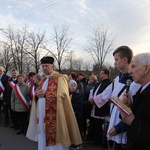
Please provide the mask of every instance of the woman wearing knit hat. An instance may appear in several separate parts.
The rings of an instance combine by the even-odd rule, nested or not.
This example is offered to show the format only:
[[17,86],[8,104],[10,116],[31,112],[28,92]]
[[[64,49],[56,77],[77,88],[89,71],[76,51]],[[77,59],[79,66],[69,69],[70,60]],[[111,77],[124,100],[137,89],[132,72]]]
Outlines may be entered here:
[[34,76],[34,83],[39,84],[40,80],[41,82],[42,76],[38,74],[37,74]]
[[[82,138],[83,126],[83,122],[82,124],[83,118],[82,119],[83,115],[83,100],[81,94],[77,88],[77,82],[74,80],[70,80],[68,86],[69,84],[69,90],[71,99],[71,103],[75,114],[78,125],[80,132]],[[82,148],[82,145],[72,145],[71,144],[70,149],[72,148],[72,149],[76,148],[78,149]]]
[[69,82],[71,80],[75,80],[77,84],[77,90],[78,88],[82,96],[84,96],[84,88],[83,84],[79,81],[78,76],[79,75],[74,72],[71,72],[68,76],[69,78]]

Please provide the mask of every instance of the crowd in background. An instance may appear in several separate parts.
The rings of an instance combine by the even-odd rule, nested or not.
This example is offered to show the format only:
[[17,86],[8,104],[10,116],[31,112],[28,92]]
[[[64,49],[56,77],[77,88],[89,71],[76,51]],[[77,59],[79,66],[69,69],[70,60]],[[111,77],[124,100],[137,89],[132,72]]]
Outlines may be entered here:
[[[30,114],[30,110],[32,106],[32,101],[35,90],[42,78],[43,77],[39,74],[34,73],[36,72],[31,72],[26,76],[22,74],[19,74],[17,70],[12,70],[11,75],[11,76],[6,75],[4,72],[4,68],[2,66],[0,67],[1,81],[5,88],[5,90],[2,94],[0,103],[1,101],[0,109],[1,107],[1,112],[3,111],[5,115],[4,126],[4,127],[8,127],[12,128],[16,130],[16,134],[23,134],[25,135],[27,130]],[[71,72],[68,74],[64,74],[64,75],[68,82],[68,88],[70,96],[71,103],[76,117],[81,136],[87,136],[90,122],[91,111],[92,109],[92,104],[88,102],[90,91],[95,85],[95,84],[99,82],[98,79],[99,77],[92,72],[91,74],[87,75],[83,74],[82,72],[78,74],[75,72]],[[19,91],[23,94],[22,99],[25,98],[26,100],[26,104],[24,104],[25,102],[19,100]],[[16,88],[14,88],[15,85],[19,86],[20,89],[18,92]],[[96,142],[100,143],[101,139],[100,139]],[[100,77],[101,79],[101,74]]]
[[[110,146],[107,141],[114,143],[112,145],[115,150],[131,149],[139,148],[134,144],[137,143],[141,149],[140,143],[147,146],[149,141],[145,137],[143,133],[147,132],[143,129],[147,129],[148,134],[150,132],[149,128],[150,122],[146,113],[147,108],[146,104],[150,104],[146,101],[150,99],[148,92],[149,92],[150,74],[150,57],[149,53],[145,54],[139,54],[133,58],[133,52],[129,47],[125,46],[121,46],[115,50],[113,54],[115,62],[114,61],[115,66],[120,72],[118,76],[112,81],[109,79],[111,73],[108,68],[102,68],[99,72],[99,77],[93,73],[86,75],[82,72],[78,74],[75,72],[71,72],[68,74],[63,74],[68,83],[68,87],[70,98],[71,103],[77,122],[79,129],[81,137],[86,137],[86,142],[93,142],[101,146],[106,147]],[[0,109],[4,111],[5,119],[4,126],[14,128],[17,134],[26,134],[28,126],[30,115],[30,111],[32,107],[32,101],[34,94],[35,90],[42,79],[42,76],[33,72],[28,73],[28,79],[22,74],[18,74],[17,70],[12,70],[12,75],[10,78],[8,75],[4,74],[4,70],[2,66],[0,66],[0,82],[1,86],[0,90],[1,94],[0,99]],[[115,96],[119,97],[126,104],[131,107],[132,111],[130,116],[126,115],[108,100],[110,98],[114,98]],[[103,126],[106,120],[110,121],[107,131],[107,135],[104,136]],[[130,89],[127,90],[127,85],[126,85],[129,80],[131,81]],[[139,94],[143,102],[139,101]],[[135,137],[131,134],[136,134],[136,137]],[[132,101],[128,105],[129,100]],[[142,94],[140,93],[142,88]],[[127,143],[130,146],[126,146]],[[145,140],[144,142],[142,138]],[[147,117],[143,116],[146,115]]]

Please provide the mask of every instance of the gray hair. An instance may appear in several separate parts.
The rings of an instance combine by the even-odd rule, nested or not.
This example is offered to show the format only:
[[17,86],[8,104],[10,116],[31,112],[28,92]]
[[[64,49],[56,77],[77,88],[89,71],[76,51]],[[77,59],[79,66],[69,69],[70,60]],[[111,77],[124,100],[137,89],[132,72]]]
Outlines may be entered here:
[[0,69],[3,73],[4,72],[4,68],[1,66],[0,65]]
[[138,60],[142,66],[149,65],[150,65],[150,53],[148,52],[146,53],[141,53],[134,56],[134,59],[138,59]]

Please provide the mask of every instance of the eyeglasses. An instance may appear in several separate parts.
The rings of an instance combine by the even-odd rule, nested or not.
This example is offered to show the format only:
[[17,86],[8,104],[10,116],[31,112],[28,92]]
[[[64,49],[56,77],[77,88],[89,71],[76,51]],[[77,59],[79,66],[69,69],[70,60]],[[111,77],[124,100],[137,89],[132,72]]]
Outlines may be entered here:
[[100,72],[100,74],[106,74],[104,72]]

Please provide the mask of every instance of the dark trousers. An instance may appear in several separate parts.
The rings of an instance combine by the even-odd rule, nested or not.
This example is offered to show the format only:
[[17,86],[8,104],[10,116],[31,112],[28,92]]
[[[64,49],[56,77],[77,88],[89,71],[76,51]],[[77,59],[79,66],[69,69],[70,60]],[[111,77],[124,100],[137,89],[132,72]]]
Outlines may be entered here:
[[78,126],[80,133],[81,137],[82,137],[83,129],[83,120],[82,116],[78,116],[78,118],[76,115],[76,118]]
[[101,119],[97,119],[92,117],[90,119],[90,123],[88,132],[87,139],[89,141],[94,141],[99,144],[103,145],[103,134],[102,125],[104,122],[105,121]]
[[1,99],[0,102],[0,117],[1,115],[3,105],[3,101]]
[[85,106],[84,104],[83,109],[83,131],[84,135],[86,135],[87,129],[87,119]]
[[119,144],[115,142],[114,149],[115,150],[124,150],[124,149],[121,144]]
[[9,124],[10,120],[8,119],[11,118],[13,125],[14,123],[14,113],[11,108],[11,105],[7,104],[5,104],[4,107],[5,119],[4,123],[7,124]]
[[24,132],[26,132],[28,123],[28,112],[15,112],[15,127],[23,131]]

